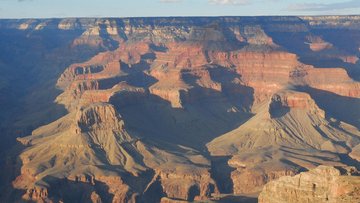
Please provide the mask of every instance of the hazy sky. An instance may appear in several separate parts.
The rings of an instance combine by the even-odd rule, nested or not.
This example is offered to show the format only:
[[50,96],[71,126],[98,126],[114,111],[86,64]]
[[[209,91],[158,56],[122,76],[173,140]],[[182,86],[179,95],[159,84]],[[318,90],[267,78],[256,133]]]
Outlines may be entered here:
[[343,14],[360,14],[360,0],[127,0],[33,0],[0,0],[0,18],[44,18],[53,17],[122,17],[145,16],[243,16],[266,15],[314,15]]

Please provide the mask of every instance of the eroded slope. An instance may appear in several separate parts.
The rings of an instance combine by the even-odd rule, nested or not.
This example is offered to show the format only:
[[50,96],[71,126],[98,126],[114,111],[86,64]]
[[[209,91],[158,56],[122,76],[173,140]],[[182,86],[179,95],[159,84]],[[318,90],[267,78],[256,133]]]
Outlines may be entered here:
[[[360,84],[357,80],[358,50],[336,43],[332,31],[329,35],[316,21],[329,21],[329,19],[301,19],[294,17],[251,18],[208,18],[101,19],[46,21],[40,22],[36,20],[23,22],[16,28],[24,30],[30,29],[41,30],[50,25],[62,30],[82,29],[82,34],[70,43],[71,47],[91,46],[96,47],[108,47],[107,51],[101,52],[83,62],[74,63],[66,68],[57,81],[57,87],[64,91],[55,100],[66,107],[68,114],[54,122],[36,129],[30,136],[18,140],[28,147],[20,156],[22,163],[21,174],[14,182],[15,187],[28,190],[24,198],[33,200],[96,201],[147,201],[152,202],[177,200],[216,199],[218,193],[250,194],[259,192],[265,183],[286,175],[295,175],[301,170],[313,168],[320,164],[341,166],[350,165],[358,167],[357,154],[360,139],[358,114],[359,110]],[[345,33],[356,36],[358,18],[336,19],[341,29],[350,22],[354,26]],[[82,196],[66,195],[67,188],[77,189]],[[325,67],[317,66],[325,63],[312,60],[316,58],[324,59],[328,63]],[[338,63],[329,63],[333,60],[342,60]]]

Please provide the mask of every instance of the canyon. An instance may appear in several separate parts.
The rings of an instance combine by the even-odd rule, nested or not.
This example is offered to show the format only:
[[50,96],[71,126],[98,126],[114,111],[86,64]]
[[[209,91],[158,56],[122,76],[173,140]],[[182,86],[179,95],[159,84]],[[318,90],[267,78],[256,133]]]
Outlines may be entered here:
[[360,165],[360,16],[280,17],[179,17],[137,18],[83,18],[0,20],[0,103],[1,167],[5,173],[0,175],[0,202],[32,201],[39,202],[272,202],[359,202]]

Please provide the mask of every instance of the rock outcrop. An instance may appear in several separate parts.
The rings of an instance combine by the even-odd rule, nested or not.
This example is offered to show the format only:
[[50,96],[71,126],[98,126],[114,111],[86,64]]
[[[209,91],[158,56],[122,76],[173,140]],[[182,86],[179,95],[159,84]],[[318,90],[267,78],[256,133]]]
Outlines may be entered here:
[[337,168],[329,166],[318,166],[318,167],[308,172],[304,172],[292,177],[286,176],[282,177],[277,180],[272,181],[265,185],[259,196],[259,203],[277,203],[306,202],[356,202],[360,201],[360,177],[355,168]]

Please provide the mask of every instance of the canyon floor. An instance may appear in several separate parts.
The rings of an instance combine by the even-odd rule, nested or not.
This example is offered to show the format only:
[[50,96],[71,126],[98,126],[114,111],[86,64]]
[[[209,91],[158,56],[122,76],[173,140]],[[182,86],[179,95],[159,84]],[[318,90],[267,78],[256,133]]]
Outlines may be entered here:
[[360,166],[360,16],[279,17],[189,17],[147,18],[87,18],[0,20],[0,149],[2,173],[0,177],[0,202],[19,202],[24,201],[47,202],[225,202],[360,202]]

